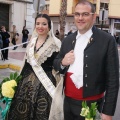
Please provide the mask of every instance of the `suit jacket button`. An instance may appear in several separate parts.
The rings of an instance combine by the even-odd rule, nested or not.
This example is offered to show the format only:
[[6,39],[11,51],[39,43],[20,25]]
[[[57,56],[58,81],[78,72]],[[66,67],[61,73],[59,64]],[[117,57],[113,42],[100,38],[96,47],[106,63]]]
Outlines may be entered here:
[[84,57],[88,57],[88,55],[87,55]]
[[86,67],[88,67],[87,63],[85,66]]
[[87,77],[87,74],[85,74],[85,77]]

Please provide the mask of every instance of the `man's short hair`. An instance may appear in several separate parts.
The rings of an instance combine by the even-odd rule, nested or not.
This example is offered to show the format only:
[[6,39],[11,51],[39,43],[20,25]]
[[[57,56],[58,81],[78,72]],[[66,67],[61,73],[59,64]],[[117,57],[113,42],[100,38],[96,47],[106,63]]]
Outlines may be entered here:
[[91,6],[91,12],[94,13],[96,12],[95,6],[93,4],[87,0],[80,0],[75,6],[75,8],[78,4],[89,5]]

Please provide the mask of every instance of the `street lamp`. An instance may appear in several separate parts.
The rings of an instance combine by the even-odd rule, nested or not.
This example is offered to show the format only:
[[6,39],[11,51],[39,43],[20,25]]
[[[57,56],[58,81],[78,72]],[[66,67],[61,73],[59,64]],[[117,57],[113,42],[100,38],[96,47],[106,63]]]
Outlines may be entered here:
[[101,29],[102,30],[104,22],[104,17],[105,9],[103,7],[102,12],[102,18]]
[[104,21],[108,20],[108,10],[107,10],[103,8],[101,10],[100,8],[99,15],[99,21],[101,21],[101,30],[102,30],[104,23]]

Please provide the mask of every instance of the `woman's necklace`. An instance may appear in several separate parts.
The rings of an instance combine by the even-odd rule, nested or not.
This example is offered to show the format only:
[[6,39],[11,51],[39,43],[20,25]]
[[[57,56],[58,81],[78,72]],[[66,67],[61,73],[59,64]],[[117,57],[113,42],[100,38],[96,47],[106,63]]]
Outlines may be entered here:
[[[38,42],[38,38],[37,38],[35,46],[34,50],[36,51],[34,52],[38,52],[41,47],[43,47],[44,43],[45,43],[49,36],[47,36],[44,42],[40,42],[39,45],[37,42]],[[40,44],[40,47],[36,48],[37,43],[39,46]]]

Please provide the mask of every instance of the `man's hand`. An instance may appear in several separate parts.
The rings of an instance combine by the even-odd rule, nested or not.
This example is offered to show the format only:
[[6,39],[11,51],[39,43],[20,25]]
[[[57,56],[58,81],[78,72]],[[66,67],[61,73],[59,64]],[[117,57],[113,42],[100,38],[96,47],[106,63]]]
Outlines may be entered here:
[[74,51],[72,50],[66,54],[63,59],[61,63],[62,63],[63,66],[67,66],[73,63],[75,59],[74,55]]
[[102,120],[112,120],[112,116],[106,115],[102,113],[101,116]]

